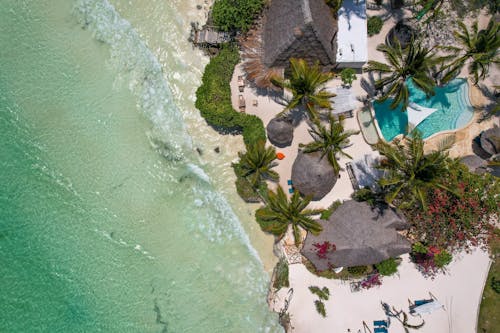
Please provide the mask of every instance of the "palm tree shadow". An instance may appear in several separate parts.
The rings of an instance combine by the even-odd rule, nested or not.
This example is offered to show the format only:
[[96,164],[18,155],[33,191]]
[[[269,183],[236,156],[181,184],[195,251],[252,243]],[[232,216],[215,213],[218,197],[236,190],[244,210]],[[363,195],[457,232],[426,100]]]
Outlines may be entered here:
[[493,87],[489,87],[484,84],[481,84],[477,86],[481,92],[487,99],[489,103],[483,107],[482,114],[478,121],[481,122],[491,118],[493,116],[500,117],[500,110],[499,106],[500,98],[500,92],[497,88]]

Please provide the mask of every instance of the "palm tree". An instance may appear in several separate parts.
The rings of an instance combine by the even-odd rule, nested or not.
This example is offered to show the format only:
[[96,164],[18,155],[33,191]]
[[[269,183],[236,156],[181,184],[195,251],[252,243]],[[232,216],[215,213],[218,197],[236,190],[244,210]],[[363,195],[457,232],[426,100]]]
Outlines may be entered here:
[[335,172],[338,173],[341,169],[336,156],[339,154],[351,159],[353,158],[342,150],[349,146],[349,137],[358,134],[360,131],[348,130],[344,130],[343,123],[343,117],[340,117],[337,121],[331,114],[329,117],[329,127],[324,126],[318,121],[316,121],[314,126],[309,130],[310,135],[313,137],[314,141],[305,145],[301,144],[299,145],[303,150],[304,153],[309,153],[318,151],[322,152],[321,159],[326,155]]
[[251,145],[247,145],[247,150],[245,153],[239,152],[238,155],[240,159],[238,163],[234,166],[238,169],[238,175],[247,179],[255,190],[264,180],[279,181],[279,174],[275,171],[270,169],[278,165],[275,161],[276,157],[276,153],[275,148],[271,146],[266,148],[264,141],[259,141],[255,144]]
[[385,193],[385,201],[390,204],[397,200],[400,207],[411,207],[415,204],[419,204],[426,210],[426,195],[429,189],[437,187],[453,193],[453,191],[444,185],[445,176],[448,172],[448,156],[446,152],[452,141],[440,143],[441,148],[428,154],[424,153],[424,143],[421,134],[417,131],[412,131],[411,136],[405,137],[405,142],[395,139],[392,145],[385,142],[379,142],[376,147],[384,158],[381,161],[378,168],[385,171],[382,179],[380,179],[379,183]]
[[369,72],[379,72],[383,77],[375,81],[375,89],[387,88],[385,92],[379,100],[382,102],[386,100],[390,97],[394,97],[390,107],[394,110],[398,105],[402,104],[402,111],[405,111],[409,103],[409,92],[407,84],[407,80],[411,80],[416,86],[428,95],[434,95],[435,80],[431,74],[431,69],[436,65],[443,62],[443,58],[437,57],[434,48],[429,49],[423,46],[420,41],[416,41],[412,40],[404,50],[396,37],[390,44],[379,44],[376,49],[383,53],[388,64],[383,63],[376,61],[369,61],[366,70]]
[[317,236],[322,230],[322,226],[317,222],[313,220],[310,216],[320,214],[323,210],[314,210],[306,209],[312,198],[309,196],[301,199],[299,192],[295,191],[289,201],[282,187],[278,186],[277,192],[269,191],[265,200],[266,206],[257,210],[255,214],[258,223],[263,231],[271,233],[281,238],[286,232],[290,223],[292,226],[296,246],[300,245],[301,240],[299,227]]
[[477,85],[479,80],[484,80],[488,73],[490,64],[493,63],[497,65],[500,61],[498,55],[500,44],[499,32],[500,24],[491,18],[486,29],[478,31],[478,22],[476,21],[472,26],[472,32],[468,30],[464,23],[458,21],[459,30],[455,31],[454,35],[461,45],[460,47],[454,47],[452,46],[445,48],[457,56],[455,60],[445,67],[447,71],[442,80],[444,84],[457,76],[467,61],[470,61],[469,66],[469,75],[473,76],[475,85]]
[[276,77],[271,78],[271,82],[278,87],[290,90],[293,96],[285,109],[282,113],[286,112],[300,105],[305,107],[311,119],[316,119],[318,116],[316,108],[322,108],[331,109],[331,105],[330,98],[336,95],[328,92],[324,89],[323,85],[332,78],[332,74],[322,72],[317,61],[313,66],[309,66],[304,59],[300,59],[290,58],[291,74],[290,79],[284,79]]

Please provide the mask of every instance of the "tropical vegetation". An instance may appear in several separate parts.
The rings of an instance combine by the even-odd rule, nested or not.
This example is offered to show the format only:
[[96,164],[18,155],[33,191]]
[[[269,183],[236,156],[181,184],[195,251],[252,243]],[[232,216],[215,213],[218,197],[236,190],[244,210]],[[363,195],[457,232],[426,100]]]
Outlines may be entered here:
[[390,276],[396,273],[397,272],[397,268],[400,262],[393,258],[389,258],[377,264],[375,264],[375,267],[380,274],[384,276]]
[[500,42],[500,24],[492,17],[486,29],[478,30],[478,22],[473,23],[470,31],[464,23],[460,21],[457,22],[459,29],[453,33],[461,46],[449,46],[446,49],[454,54],[455,58],[446,68],[446,73],[441,80],[446,83],[458,75],[467,62],[469,63],[468,68],[469,73],[473,78],[474,84],[478,84],[479,80],[484,80],[489,72],[490,65],[494,64],[496,67],[500,62],[499,52]]
[[378,101],[382,102],[392,97],[393,99],[390,106],[393,110],[402,104],[402,111],[405,111],[409,103],[409,97],[408,80],[412,81],[416,87],[420,89],[428,95],[434,95],[434,89],[436,85],[436,81],[433,75],[433,68],[444,61],[444,58],[437,56],[434,48],[427,48],[419,41],[412,40],[406,48],[402,48],[399,41],[396,37],[392,42],[378,45],[377,50],[383,53],[387,63],[370,60],[366,69],[369,72],[377,72],[383,76],[375,82],[375,89],[384,91]]
[[294,238],[296,246],[299,246],[301,242],[301,235],[300,228],[312,233],[314,235],[318,235],[322,230],[322,226],[316,221],[311,218],[311,216],[321,214],[322,210],[318,210],[306,209],[311,200],[310,195],[302,199],[298,191],[295,191],[289,200],[282,187],[278,185],[277,192],[269,191],[265,197],[265,206],[257,210],[255,214],[258,223],[263,231],[268,232],[280,238],[284,236],[290,224],[292,226]]
[[340,76],[341,74],[341,80],[343,84],[344,85],[349,87],[351,86],[353,81],[356,80],[356,73],[354,69],[350,68],[345,68],[341,71]]
[[369,36],[372,36],[378,34],[381,30],[383,26],[383,21],[381,17],[377,16],[372,16],[368,18],[367,25],[367,31]]
[[264,6],[265,2],[264,0],[216,0],[213,5],[211,15],[214,25],[224,31],[241,31],[246,32],[253,24],[256,18],[258,17]]
[[500,254],[500,235],[497,234],[495,238],[490,243],[491,255],[492,261],[486,283],[485,284],[481,301],[478,322],[478,331],[483,332],[496,332],[500,326],[500,313],[498,310],[500,306],[500,297],[498,288],[498,284],[495,287],[495,281],[498,283],[498,278],[500,278]]
[[445,151],[449,147],[443,143],[441,149],[426,154],[424,151],[424,143],[421,134],[417,131],[413,131],[410,135],[402,140],[398,139],[393,140],[392,144],[382,141],[376,144],[376,148],[383,157],[377,167],[384,171],[384,176],[378,181],[385,196],[385,201],[389,204],[394,204],[401,208],[413,208],[419,205],[426,210],[428,205],[427,201],[429,190],[438,189],[448,192],[453,192],[451,188],[445,183],[445,178],[448,173],[448,156]]
[[303,59],[290,58],[290,78],[286,79],[275,77],[271,78],[271,82],[278,87],[288,90],[293,94],[285,109],[281,114],[288,112],[296,107],[301,106],[305,108],[310,119],[315,120],[318,118],[318,108],[331,109],[331,105],[330,98],[336,95],[326,91],[323,85],[333,77],[332,73],[323,73],[318,62],[311,66]]
[[202,79],[202,83],[196,92],[196,106],[207,123],[223,134],[232,133],[242,133],[245,144],[253,144],[259,141],[266,140],[265,130],[261,119],[256,116],[238,112],[232,108],[231,99],[230,81],[233,74],[234,68],[239,61],[239,57],[238,48],[233,45],[227,45],[222,47],[218,55],[212,58],[206,67]]
[[260,184],[266,180],[277,182],[279,179],[279,174],[275,171],[270,169],[277,166],[276,159],[276,149],[272,146],[266,147],[264,141],[257,141],[259,142],[247,146],[246,152],[238,152],[239,160],[236,167],[239,168],[241,176],[245,177],[255,188],[258,188]]
[[321,152],[321,158],[326,157],[336,173],[340,171],[341,167],[337,159],[337,155],[341,155],[351,159],[353,158],[343,150],[350,145],[349,137],[358,134],[360,131],[349,130],[345,130],[343,126],[343,119],[341,116],[338,120],[333,116],[329,114],[328,121],[328,126],[324,126],[319,120],[314,121],[314,125],[309,131],[310,135],[313,137],[314,141],[307,144],[301,144],[299,145],[304,153]]
[[498,214],[498,207],[500,207],[500,180],[489,174],[479,175],[472,173],[462,164],[456,161],[451,161],[448,165],[448,172],[441,175],[441,182],[447,187],[454,188],[456,193],[454,194],[440,188],[433,188],[428,191],[428,210],[405,209],[405,214],[413,226],[409,231],[409,237],[420,241],[428,246],[455,251],[461,250],[468,247],[487,243],[493,234],[494,228],[490,223],[490,219],[494,214]]
[[274,269],[273,275],[274,277],[273,288],[277,290],[278,290],[284,287],[289,287],[289,271],[288,264],[285,258],[281,257],[276,265]]
[[237,191],[241,198],[247,202],[256,202],[261,201],[261,193],[267,193],[267,185],[266,180],[277,182],[279,179],[279,174],[275,171],[271,169],[276,166],[276,149],[272,146],[265,148],[265,141],[259,141],[254,144],[250,144],[246,146],[246,152],[238,152],[239,161],[232,165],[237,177],[236,184]]

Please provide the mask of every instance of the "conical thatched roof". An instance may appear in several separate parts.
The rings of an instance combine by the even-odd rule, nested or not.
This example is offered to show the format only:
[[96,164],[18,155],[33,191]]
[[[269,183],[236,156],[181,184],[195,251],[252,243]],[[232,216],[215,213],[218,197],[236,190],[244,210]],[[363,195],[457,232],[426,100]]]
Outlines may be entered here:
[[495,155],[500,153],[500,127],[494,127],[483,132],[480,136],[480,142],[481,148],[489,154],[491,155]]
[[[404,217],[393,209],[387,207],[383,208],[373,208],[364,202],[357,202],[351,200],[343,203],[327,220],[318,220],[323,227],[323,231],[317,236],[308,233],[301,253],[313,263],[317,270],[321,271],[335,267],[348,267],[375,264],[389,258],[410,252],[412,246],[408,240],[395,231],[409,227]],[[327,241],[336,246],[336,251],[328,251],[321,259],[314,244],[322,244]]]
[[299,191],[303,195],[312,195],[314,200],[321,200],[325,195],[331,191],[337,180],[337,175],[328,161],[326,157],[322,158],[319,152],[306,154],[299,151],[298,155],[292,167],[292,173],[291,178],[295,189]]
[[293,134],[294,128],[292,124],[289,120],[281,118],[273,118],[269,123],[266,128],[268,137],[271,143],[276,146],[282,148],[290,146],[293,140]]
[[485,166],[487,162],[476,155],[469,155],[460,159],[461,162],[466,165],[471,172],[475,172],[477,168],[479,168]]
[[307,59],[311,64],[317,60],[324,66],[335,65],[337,23],[334,19],[329,8],[323,0],[273,0],[266,14],[263,30],[263,63],[269,67],[287,67],[291,57]]

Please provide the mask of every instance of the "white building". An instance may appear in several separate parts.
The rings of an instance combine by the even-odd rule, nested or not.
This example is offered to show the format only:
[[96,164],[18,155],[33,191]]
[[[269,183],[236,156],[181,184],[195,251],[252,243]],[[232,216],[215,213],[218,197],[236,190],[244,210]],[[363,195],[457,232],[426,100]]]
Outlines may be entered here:
[[337,54],[336,55],[336,61],[339,68],[361,68],[367,61],[368,56],[367,51],[367,27],[366,4],[366,0],[344,0],[341,7],[338,12]]

